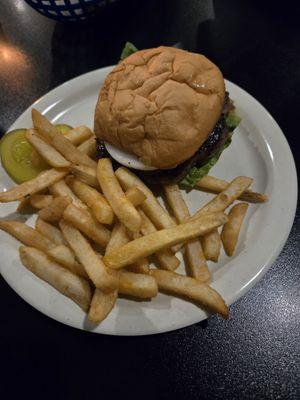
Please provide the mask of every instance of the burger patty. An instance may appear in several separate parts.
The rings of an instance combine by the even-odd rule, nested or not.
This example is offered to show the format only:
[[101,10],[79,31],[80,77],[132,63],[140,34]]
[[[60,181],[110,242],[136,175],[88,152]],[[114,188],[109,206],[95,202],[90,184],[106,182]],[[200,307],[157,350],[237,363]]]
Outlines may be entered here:
[[[162,184],[177,183],[183,179],[187,174],[191,167],[201,167],[206,161],[212,155],[221,147],[225,144],[229,137],[230,133],[225,121],[226,116],[234,107],[231,101],[230,101],[228,92],[226,92],[225,99],[220,119],[219,119],[212,132],[207,139],[192,157],[172,169],[148,171],[135,170],[134,172],[143,180],[151,184]],[[112,159],[115,169],[121,165],[112,158],[106,149],[104,143],[97,139],[97,154],[98,158],[108,157]]]

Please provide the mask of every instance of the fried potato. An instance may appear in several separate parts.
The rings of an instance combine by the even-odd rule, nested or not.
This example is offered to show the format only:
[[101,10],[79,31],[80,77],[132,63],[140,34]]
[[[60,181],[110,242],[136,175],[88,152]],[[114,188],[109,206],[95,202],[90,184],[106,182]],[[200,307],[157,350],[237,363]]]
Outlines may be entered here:
[[69,131],[64,134],[64,137],[68,139],[74,146],[77,146],[81,144],[93,136],[93,132],[86,126],[79,126],[69,130]]
[[[161,250],[155,253],[154,256],[160,268],[173,271],[177,269],[178,268],[180,264],[180,260],[176,257],[170,249],[164,249],[166,250]],[[140,210],[140,214],[142,218],[142,220],[141,231],[144,236],[151,234],[157,231],[157,230],[150,220],[145,214],[142,210]]]
[[96,154],[97,149],[96,148],[96,139],[94,135],[93,136],[83,142],[77,147],[79,151],[80,151],[85,154],[86,154],[90,157],[94,157]]
[[137,187],[130,187],[125,193],[125,194],[128,199],[135,207],[141,205],[146,199],[146,195]]
[[[187,270],[190,275],[195,278],[203,282],[209,281],[211,277],[206,261],[200,241],[197,239],[190,242],[185,245],[186,252]],[[190,213],[188,208],[182,196],[182,194],[179,188],[176,184],[171,185],[165,185],[164,189],[168,203],[178,222],[182,223],[186,221],[190,218]]]
[[196,218],[206,213],[223,211],[231,204],[250,186],[254,179],[250,178],[241,176],[235,178],[226,188],[225,190],[221,192],[204,206],[193,215],[192,219]]
[[248,208],[248,203],[240,203],[232,207],[228,215],[228,222],[224,225],[221,236],[222,241],[223,245],[225,251],[228,256],[232,256],[234,252],[238,239],[241,227],[243,221]]
[[57,246],[50,248],[46,253],[50,256],[60,264],[69,269],[69,270],[77,275],[81,276],[85,278],[88,278],[88,276],[84,269],[82,265],[75,260],[75,256],[73,252],[70,248],[65,245],[57,245]]
[[80,262],[84,267],[88,275],[93,282],[95,286],[101,290],[106,293],[118,288],[118,274],[114,274],[114,271],[110,271],[104,264],[92,248],[88,241],[84,237],[79,231],[66,221],[62,220],[58,223],[65,239],[76,255],[76,256]]
[[115,172],[116,176],[120,182],[124,190],[127,190],[133,187],[137,187],[139,189],[145,194],[146,198],[141,207],[144,212],[153,223],[157,229],[161,229],[168,228],[175,226],[175,223],[167,212],[160,204],[149,188],[135,175],[124,167],[119,167]]
[[32,109],[32,119],[34,127],[43,138],[49,143],[58,151],[63,154],[66,159],[74,164],[81,164],[86,165],[91,167],[95,167],[96,163],[89,157],[85,154],[81,152],[74,146],[70,140],[69,140],[57,130],[57,129],[48,119],[35,109]]
[[91,300],[91,291],[89,283],[84,278],[77,276],[58,264],[41,251],[35,248],[21,246],[19,251],[21,260],[25,267],[37,276],[48,283],[61,293],[71,299],[85,311],[88,310]]
[[91,214],[88,210],[84,210],[77,207],[73,204],[71,204],[64,210],[63,217],[64,219],[69,222],[73,225],[83,233],[90,238],[95,242],[104,247],[108,244],[111,234],[109,230],[98,222]]
[[68,205],[72,203],[72,199],[68,196],[64,196],[60,197],[61,196],[54,198],[52,202],[46,207],[42,209],[38,212],[39,217],[46,221],[51,222],[59,221],[62,217],[64,211]]
[[0,193],[0,202],[8,202],[20,200],[27,196],[38,192],[48,187],[58,181],[64,178],[67,174],[68,170],[49,169],[40,173],[37,177],[33,179],[23,183],[8,190]]
[[109,293],[105,293],[100,290],[96,288],[92,300],[90,308],[88,314],[88,319],[94,323],[98,323],[102,321],[106,318],[113,308],[115,304],[117,298],[118,292],[117,290],[112,291]]
[[45,221],[39,217],[38,217],[35,223],[35,229],[44,236],[50,240],[57,245],[65,245],[66,243],[59,229]]
[[30,203],[33,207],[38,209],[42,209],[50,205],[53,200],[53,196],[52,195],[36,194],[32,194],[29,199]]
[[92,213],[99,222],[103,224],[112,224],[114,218],[114,214],[112,209],[106,200],[104,196],[95,189],[76,179],[71,177],[69,177],[65,180],[72,190],[78,197],[81,201],[85,203],[90,209]]
[[28,141],[35,149],[40,156],[51,166],[57,168],[65,168],[70,167],[71,163],[67,160],[51,145],[46,142],[32,129],[27,129],[25,136]]
[[65,180],[60,180],[54,184],[49,187],[49,190],[52,195],[56,197],[61,196],[67,196],[71,198],[73,202],[73,204],[80,208],[87,209],[89,208],[74,194],[74,193],[69,187],[66,183]]
[[158,287],[155,279],[151,276],[144,274],[135,273],[126,271],[120,271],[119,282],[119,293],[139,298],[145,299],[150,298],[157,296],[158,291]]
[[168,271],[156,270],[152,269],[150,273],[155,279],[160,289],[174,295],[186,297],[188,299],[198,303],[203,308],[213,313],[217,313],[226,319],[228,318],[229,310],[223,299],[218,292],[206,284],[200,282],[194,278],[183,276],[173,272]]
[[218,261],[221,249],[221,239],[219,233],[217,229],[214,229],[214,230],[203,236],[201,239],[202,246],[204,254],[206,259],[211,261],[216,262]]
[[106,158],[98,160],[97,177],[102,191],[119,220],[132,232],[139,232],[141,224],[141,218],[139,214],[132,204],[127,198],[122,189],[114,173],[110,159]]
[[74,176],[77,179],[84,183],[97,189],[101,189],[97,178],[97,172],[96,168],[92,168],[84,165],[72,165],[70,169],[70,171]]
[[130,264],[144,257],[146,257],[159,251],[175,244],[184,242],[202,235],[227,222],[227,217],[222,213],[216,213],[212,214],[207,214],[198,219],[188,221],[175,227],[158,231],[146,236],[134,240],[116,250],[112,250],[111,252],[104,256],[103,260],[106,265],[111,268],[121,268]]
[[[224,190],[230,184],[227,181],[217,178],[210,176],[205,176],[197,182],[196,187],[198,189],[212,193],[219,193]],[[254,192],[250,189],[246,189],[238,198],[239,200],[246,201],[252,203],[262,203],[268,201],[268,196],[260,193]]]
[[21,199],[17,207],[16,212],[22,214],[31,214],[35,213],[36,210],[35,209],[31,204],[30,201],[30,197],[32,196],[28,196],[22,199]]

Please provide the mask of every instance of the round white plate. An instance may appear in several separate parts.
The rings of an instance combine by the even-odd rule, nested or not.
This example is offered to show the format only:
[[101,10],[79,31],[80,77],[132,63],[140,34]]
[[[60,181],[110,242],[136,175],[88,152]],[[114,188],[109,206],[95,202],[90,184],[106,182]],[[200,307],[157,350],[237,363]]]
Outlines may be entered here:
[[[296,172],[292,155],[284,135],[270,114],[251,96],[233,83],[226,81],[226,85],[242,119],[241,123],[234,135],[232,144],[223,154],[211,174],[229,180],[239,175],[254,177],[254,190],[267,193],[271,200],[266,204],[250,206],[235,255],[231,258],[226,257],[223,252],[218,263],[209,266],[213,274],[212,285],[224,298],[228,306],[246,293],[265,273],[280,252],[288,236],[294,217],[297,195],[297,185]],[[19,242],[0,230],[0,255],[1,273],[10,286],[26,301],[40,311],[52,318],[71,326],[95,332],[116,335],[140,335],[164,332],[187,326],[207,318],[207,314],[195,305],[181,299],[161,294],[151,301],[137,302],[125,299],[118,299],[115,307],[107,319],[97,326],[89,324],[84,313],[78,306],[27,270],[20,262],[18,252]],[[93,115],[98,93],[102,83],[112,67],[108,67],[82,75],[56,88],[37,101],[33,105],[55,123],[65,123],[73,126],[85,124],[93,128]],[[213,196],[195,190],[185,196],[191,211],[195,211]],[[31,126],[30,106],[9,129],[13,129]],[[14,219],[17,203],[7,203],[0,206],[0,217]],[[0,172],[0,190],[8,189],[14,184],[1,167]],[[28,223],[33,225],[34,217],[28,216]],[[185,268],[181,266],[182,273]]]

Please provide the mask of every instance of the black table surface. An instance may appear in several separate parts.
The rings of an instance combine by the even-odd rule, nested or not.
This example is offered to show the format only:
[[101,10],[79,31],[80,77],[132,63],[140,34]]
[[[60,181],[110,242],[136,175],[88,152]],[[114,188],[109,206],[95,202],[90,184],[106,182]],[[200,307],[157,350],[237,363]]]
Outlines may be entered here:
[[[2,278],[1,283],[1,335],[2,398],[15,398],[16,394],[28,398],[82,399],[127,397],[145,399],[167,399],[171,398],[192,399],[207,398],[252,399],[300,399],[300,241],[299,209],[286,246],[263,279],[241,299],[230,307],[230,319],[226,322],[214,316],[205,322],[165,334],[140,337],[113,337],[89,333],[65,326],[39,313],[18,296]],[[0,3],[0,130],[2,135],[20,114],[37,99],[52,88],[73,77],[97,68],[117,63],[123,43],[129,39],[140,48],[153,47],[161,44],[172,45],[179,42],[183,48],[204,53],[220,67],[225,77],[239,85],[259,100],[270,112],[281,126],[298,162],[299,136],[300,71],[300,34],[297,2],[288,1],[280,2],[244,0],[214,1],[214,12],[206,0],[166,1],[146,1],[122,0],[102,9],[96,19],[83,24],[60,24],[41,16],[21,0],[9,0]]]

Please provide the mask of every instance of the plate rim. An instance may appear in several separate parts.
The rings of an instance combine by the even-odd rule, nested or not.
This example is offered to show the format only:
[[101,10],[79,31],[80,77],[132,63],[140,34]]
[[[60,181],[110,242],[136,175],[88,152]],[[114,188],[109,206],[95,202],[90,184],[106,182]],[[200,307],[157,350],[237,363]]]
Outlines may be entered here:
[[[286,242],[292,227],[295,216],[297,205],[297,198],[298,188],[296,167],[292,152],[290,148],[287,140],[283,132],[276,121],[265,107],[249,93],[239,86],[230,81],[225,80],[226,85],[233,86],[244,96],[251,100],[265,115],[280,133],[280,147],[284,146],[288,156],[288,167],[293,176],[293,181],[294,191],[292,205],[289,211],[289,220],[286,225],[285,231],[281,238],[280,244],[252,279],[233,295],[228,303],[230,305],[239,299],[253,287],[264,275],[270,268],[281,252]],[[197,321],[194,320],[189,322],[177,323],[175,328],[171,327],[157,330],[153,329],[153,331],[149,330],[145,333],[133,333],[129,330],[128,332],[124,331],[120,332],[100,332],[96,330],[87,329],[83,326],[78,326],[70,320],[61,318],[57,316],[51,315],[40,304],[34,303],[24,295],[19,293],[18,288],[6,278],[2,272],[3,277],[10,287],[24,300],[31,306],[41,312],[48,317],[66,325],[93,333],[120,336],[137,336],[157,334],[167,332],[187,327],[204,319],[202,318]],[[108,66],[90,71],[69,80],[54,88],[39,98],[24,111],[22,113],[9,128],[9,132],[14,126],[18,124],[18,120],[30,111],[32,107],[40,105],[51,96],[55,95],[56,91],[72,86],[75,81],[82,79],[88,79],[88,75],[92,76],[97,73],[104,75],[112,70],[113,66]],[[42,110],[43,114],[51,110],[51,106]],[[53,106],[57,104],[56,102]]]

